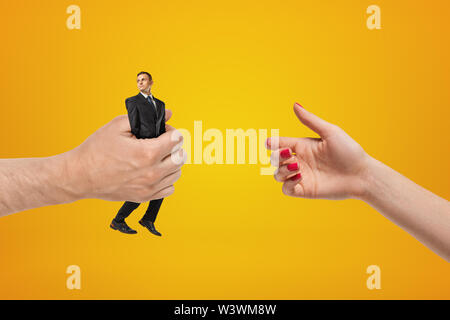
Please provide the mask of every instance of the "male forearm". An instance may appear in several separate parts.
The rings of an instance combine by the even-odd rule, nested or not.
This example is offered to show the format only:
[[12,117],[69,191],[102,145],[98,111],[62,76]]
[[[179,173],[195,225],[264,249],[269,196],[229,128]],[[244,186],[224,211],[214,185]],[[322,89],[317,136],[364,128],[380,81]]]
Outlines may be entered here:
[[50,205],[73,202],[79,198],[80,194],[73,183],[69,171],[66,154],[63,154],[45,158],[4,159],[0,159],[0,217],[17,212],[33,208]]
[[448,261],[450,261],[450,202],[434,194],[418,185],[374,158],[370,158],[368,169],[367,173],[364,178],[365,184],[365,192],[361,199],[366,202],[389,219],[404,229],[424,244]]

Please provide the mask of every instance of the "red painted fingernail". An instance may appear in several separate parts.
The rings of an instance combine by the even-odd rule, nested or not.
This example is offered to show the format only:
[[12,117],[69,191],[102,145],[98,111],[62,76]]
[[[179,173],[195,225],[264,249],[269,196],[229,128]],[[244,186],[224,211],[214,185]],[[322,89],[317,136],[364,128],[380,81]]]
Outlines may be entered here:
[[291,153],[289,149],[285,149],[281,151],[280,154],[283,158],[287,158],[291,157]]
[[303,106],[296,102],[295,103],[295,104],[302,108],[305,108]]
[[294,176],[290,178],[290,180],[295,181],[300,179],[301,177],[301,173],[299,173]]
[[294,171],[298,170],[298,164],[296,163],[290,163],[292,164],[288,164],[287,167],[289,171]]

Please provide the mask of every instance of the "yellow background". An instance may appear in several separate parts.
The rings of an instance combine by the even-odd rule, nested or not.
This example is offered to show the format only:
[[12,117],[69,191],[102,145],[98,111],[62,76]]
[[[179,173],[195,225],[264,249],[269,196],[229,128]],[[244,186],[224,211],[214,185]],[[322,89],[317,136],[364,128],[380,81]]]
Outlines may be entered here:
[[[1,1],[0,3],[1,133],[1,158],[40,157],[64,152],[80,144],[90,134],[117,115],[126,113],[124,99],[137,93],[135,79],[137,71],[148,70],[154,77],[153,93],[173,111],[172,126],[193,130],[193,120],[203,120],[203,129],[279,129],[283,136],[317,136],[299,123],[291,108],[296,100],[316,114],[344,128],[370,154],[441,197],[450,198],[449,110],[450,102],[449,1],[333,1],[103,1],[97,0],[53,1]],[[142,204],[126,221],[140,233],[131,237],[110,229],[108,225],[122,203],[90,200],[32,210],[0,218],[0,299],[49,299],[232,299],[450,299],[450,265],[366,204],[358,200],[334,201],[287,198],[272,177],[259,175],[259,165],[190,165],[185,166],[174,195],[164,201],[156,223],[164,237],[155,237],[137,225],[147,206]],[[382,29],[371,31],[366,28],[366,8],[372,4],[380,5]],[[81,267],[82,290],[66,289],[66,267],[73,264]],[[66,29],[66,7],[72,3],[81,7],[81,30]],[[366,289],[366,267],[375,264],[381,267],[381,290]]]

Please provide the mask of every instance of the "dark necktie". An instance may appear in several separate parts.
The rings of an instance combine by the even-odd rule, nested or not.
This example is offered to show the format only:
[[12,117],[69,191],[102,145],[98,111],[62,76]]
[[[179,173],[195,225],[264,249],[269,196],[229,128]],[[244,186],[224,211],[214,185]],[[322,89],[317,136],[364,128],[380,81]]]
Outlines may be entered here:
[[158,118],[158,111],[155,104],[153,102],[150,96],[151,95],[147,96],[147,99],[149,103],[153,106],[157,115]]

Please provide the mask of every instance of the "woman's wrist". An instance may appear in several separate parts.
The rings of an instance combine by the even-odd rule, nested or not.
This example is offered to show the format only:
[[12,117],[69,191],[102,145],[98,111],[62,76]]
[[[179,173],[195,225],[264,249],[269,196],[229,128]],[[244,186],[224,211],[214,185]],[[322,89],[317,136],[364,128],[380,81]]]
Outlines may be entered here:
[[383,164],[379,161],[369,155],[367,155],[363,169],[360,172],[357,178],[358,181],[357,186],[358,184],[357,192],[353,195],[353,198],[361,200],[368,203],[373,199],[374,194],[376,186],[375,182],[377,173]]

